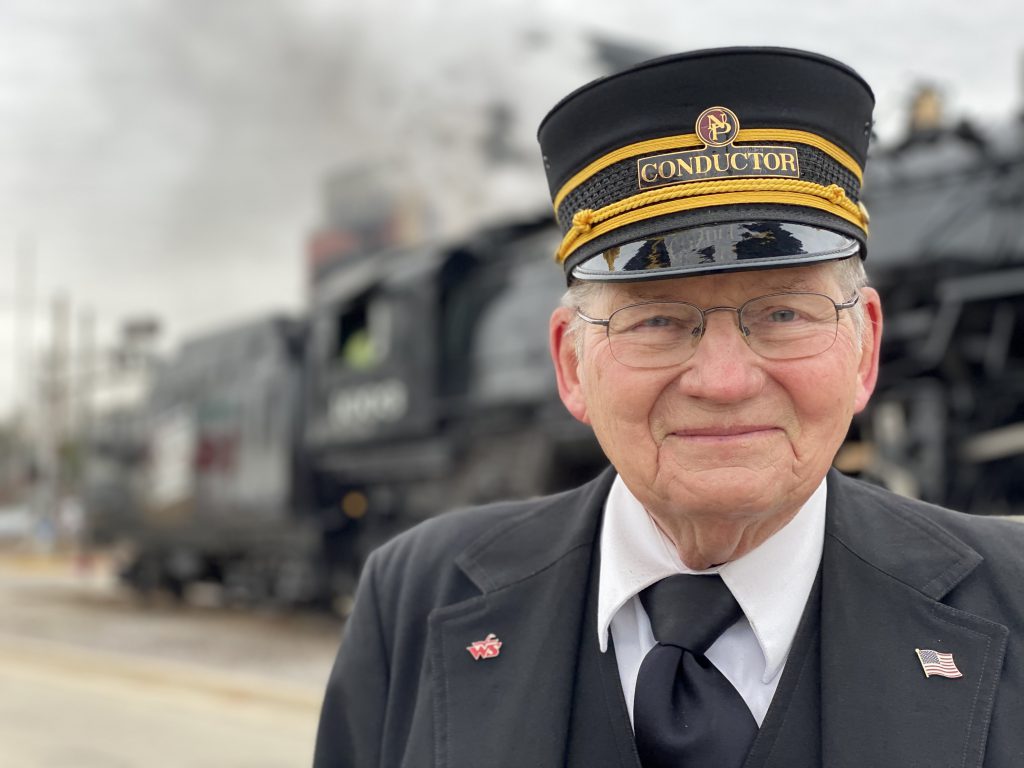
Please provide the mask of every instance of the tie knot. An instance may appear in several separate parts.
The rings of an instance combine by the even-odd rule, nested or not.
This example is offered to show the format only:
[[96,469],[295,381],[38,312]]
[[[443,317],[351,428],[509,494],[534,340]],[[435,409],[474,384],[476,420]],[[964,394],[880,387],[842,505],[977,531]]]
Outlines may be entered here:
[[740,607],[719,575],[691,575],[679,574],[664,579],[642,591],[640,597],[651,622],[654,635],[659,643],[677,646],[696,654],[704,654],[720,634],[743,615]]

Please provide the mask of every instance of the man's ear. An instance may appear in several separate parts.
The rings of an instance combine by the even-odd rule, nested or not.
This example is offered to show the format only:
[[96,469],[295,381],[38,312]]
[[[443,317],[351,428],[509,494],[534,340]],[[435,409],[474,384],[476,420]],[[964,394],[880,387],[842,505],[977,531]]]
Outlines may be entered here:
[[865,327],[862,335],[861,356],[858,368],[858,389],[855,401],[855,412],[859,413],[865,408],[877,382],[883,322],[881,303],[879,295],[875,289],[869,287],[862,289],[861,299],[865,312]]
[[574,336],[568,329],[573,317],[572,310],[565,307],[558,307],[553,313],[550,320],[549,334],[550,348],[555,370],[559,394],[562,401],[571,414],[578,420],[586,424],[590,424],[579,369],[579,361],[577,357]]

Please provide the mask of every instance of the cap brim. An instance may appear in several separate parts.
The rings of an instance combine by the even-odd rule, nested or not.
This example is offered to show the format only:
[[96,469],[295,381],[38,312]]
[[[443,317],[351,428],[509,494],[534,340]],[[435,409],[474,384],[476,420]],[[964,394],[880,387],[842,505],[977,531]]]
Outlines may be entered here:
[[571,278],[586,281],[639,280],[693,275],[712,272],[791,266],[846,258],[861,252],[860,240],[832,230],[806,224],[761,220],[693,227],[613,246],[582,260],[571,269]]

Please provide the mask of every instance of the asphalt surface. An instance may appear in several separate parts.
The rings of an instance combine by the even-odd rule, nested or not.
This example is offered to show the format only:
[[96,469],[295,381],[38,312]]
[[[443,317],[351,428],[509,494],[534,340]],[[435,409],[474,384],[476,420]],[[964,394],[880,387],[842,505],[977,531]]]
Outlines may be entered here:
[[320,699],[340,635],[341,621],[321,615],[222,608],[201,593],[191,605],[179,605],[167,600],[143,603],[117,585],[104,561],[85,573],[70,559],[0,552],[0,761],[0,767],[77,768],[167,767],[270,768],[310,765]]

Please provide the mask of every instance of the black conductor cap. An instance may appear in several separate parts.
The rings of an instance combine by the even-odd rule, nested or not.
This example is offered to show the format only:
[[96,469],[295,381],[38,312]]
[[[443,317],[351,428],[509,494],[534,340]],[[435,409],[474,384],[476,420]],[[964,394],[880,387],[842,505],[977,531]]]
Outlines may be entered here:
[[848,66],[819,54],[783,48],[722,48],[685,53],[652,60],[585,85],[561,100],[542,121],[538,134],[562,240],[556,256],[569,280],[633,280],[808,263],[866,254],[868,215],[859,199],[875,100],[867,83]]

